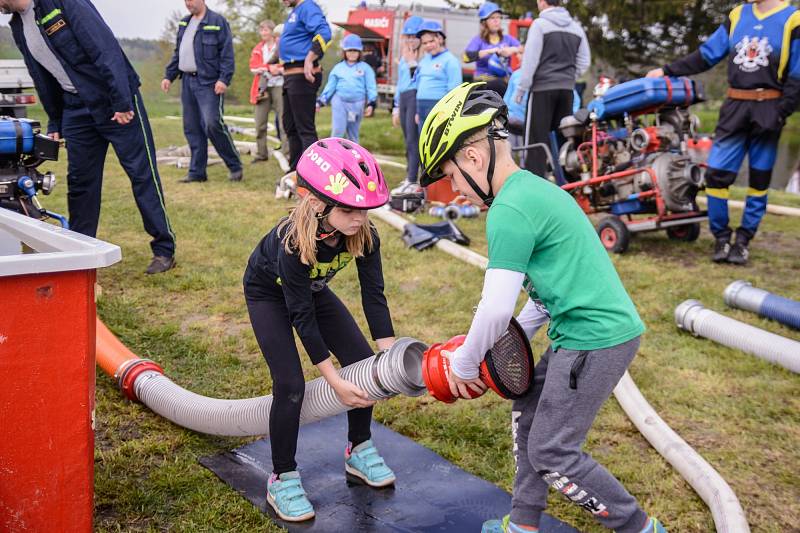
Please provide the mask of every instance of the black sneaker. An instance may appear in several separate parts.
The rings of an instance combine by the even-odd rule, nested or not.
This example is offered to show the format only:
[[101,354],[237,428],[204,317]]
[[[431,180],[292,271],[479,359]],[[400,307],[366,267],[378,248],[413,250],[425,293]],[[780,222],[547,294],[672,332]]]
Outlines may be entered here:
[[264,162],[267,162],[269,159],[265,157],[255,157],[251,160],[251,164],[256,164]]
[[149,275],[161,273],[165,272],[169,270],[175,266],[175,261],[174,257],[158,256],[154,256],[150,264],[146,269],[145,273]]
[[235,171],[230,171],[229,176],[229,180],[232,181],[242,181],[243,177],[243,171],[244,170],[240,169]]
[[727,259],[728,262],[735,265],[743,266],[747,264],[749,256],[749,252],[747,244],[736,241],[731,247],[730,252]]
[[717,263],[721,263],[725,262],[729,260],[729,254],[731,250],[731,246],[729,241],[729,237],[718,237],[715,242],[714,249],[712,256],[712,261]]
[[188,183],[205,182],[207,181],[207,177],[199,178],[188,175],[187,175],[178,181],[181,183]]

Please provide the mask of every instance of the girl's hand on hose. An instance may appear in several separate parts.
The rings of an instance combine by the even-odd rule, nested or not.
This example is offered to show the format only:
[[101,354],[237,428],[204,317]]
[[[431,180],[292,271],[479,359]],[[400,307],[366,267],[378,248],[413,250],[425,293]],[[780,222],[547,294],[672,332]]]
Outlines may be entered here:
[[335,384],[332,385],[337,396],[342,403],[351,408],[358,408],[369,407],[377,403],[373,400],[369,400],[367,393],[354,384],[346,380],[342,379]]

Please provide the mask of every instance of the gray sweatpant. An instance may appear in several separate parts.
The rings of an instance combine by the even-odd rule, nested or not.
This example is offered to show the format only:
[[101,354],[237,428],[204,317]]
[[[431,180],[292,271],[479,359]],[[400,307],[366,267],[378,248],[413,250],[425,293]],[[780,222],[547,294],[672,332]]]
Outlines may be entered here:
[[549,347],[535,368],[533,388],[524,398],[514,401],[512,416],[515,460],[517,468],[513,492],[511,519],[514,523],[537,526],[546,505],[548,487],[556,489],[578,506],[592,513],[601,524],[620,533],[640,532],[648,516],[615,477],[582,450],[583,442],[600,408],[609,396],[636,354],[641,339],[637,338],[607,349],[588,351],[574,351],[561,348],[556,353]]

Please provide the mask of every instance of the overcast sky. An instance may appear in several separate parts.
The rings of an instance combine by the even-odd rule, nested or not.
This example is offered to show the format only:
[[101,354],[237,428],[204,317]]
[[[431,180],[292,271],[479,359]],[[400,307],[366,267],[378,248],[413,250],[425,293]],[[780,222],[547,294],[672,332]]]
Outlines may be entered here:
[[[185,9],[183,0],[92,0],[117,37],[134,38],[138,37],[151,39],[160,37],[166,21],[173,11],[188,13]],[[348,10],[359,3],[358,0],[317,0],[318,4],[324,9],[330,22],[342,22],[346,20]],[[417,3],[431,5],[445,5],[444,0],[417,0]],[[208,5],[213,9],[222,2],[218,0],[207,0]],[[7,25],[9,16],[0,16],[0,23]],[[397,1],[390,1],[386,4],[397,4]],[[409,4],[411,0],[407,0],[404,4]]]

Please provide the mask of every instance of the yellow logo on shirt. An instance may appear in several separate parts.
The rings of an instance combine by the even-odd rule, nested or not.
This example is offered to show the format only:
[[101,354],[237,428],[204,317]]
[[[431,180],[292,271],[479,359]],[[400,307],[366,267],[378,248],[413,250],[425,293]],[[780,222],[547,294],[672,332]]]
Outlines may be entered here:
[[326,281],[331,279],[335,273],[343,269],[350,263],[353,258],[348,252],[341,252],[334,257],[330,262],[324,263],[317,263],[312,266],[309,273],[311,279],[320,278],[326,278]]

